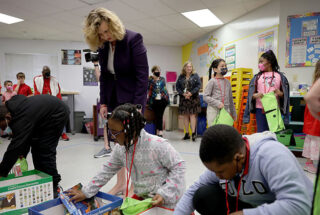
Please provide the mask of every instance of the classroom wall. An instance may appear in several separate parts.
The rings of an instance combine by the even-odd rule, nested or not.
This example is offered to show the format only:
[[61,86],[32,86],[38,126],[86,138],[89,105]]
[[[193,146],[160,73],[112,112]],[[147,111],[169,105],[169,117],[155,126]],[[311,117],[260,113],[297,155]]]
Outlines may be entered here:
[[[257,66],[258,62],[257,35],[261,34],[265,29],[266,31],[274,30],[276,34],[275,39],[276,53],[281,71],[284,72],[289,81],[292,89],[294,79],[300,83],[306,83],[310,85],[312,81],[312,75],[314,71],[314,67],[308,67],[286,68],[285,65],[286,40],[287,26],[287,18],[289,15],[304,14],[308,12],[320,12],[320,5],[319,0],[308,0],[304,1],[298,0],[275,0],[249,13],[194,41],[183,46],[182,51],[182,55],[186,60],[186,54],[191,60],[200,75],[207,75],[211,60],[217,57],[225,58],[224,51],[225,47],[231,44],[236,44],[236,67],[242,67],[253,68],[254,73],[258,72]],[[214,47],[209,47],[207,58],[205,60],[203,55],[199,56],[198,49],[208,42],[213,44]],[[191,53],[189,55],[184,52],[188,51]],[[192,44],[192,48],[190,48],[190,44]]]
[[[190,43],[186,44],[182,49],[182,56],[186,57],[188,54],[184,52],[190,52],[189,58],[193,63],[197,72],[202,76],[207,75],[209,67],[213,59],[219,58],[225,58],[225,48],[232,44],[236,44],[236,66],[237,68],[241,67],[252,68],[256,74],[258,71],[257,67],[258,63],[258,35],[262,34],[269,31],[275,31],[275,38],[277,37],[280,10],[279,7],[280,4],[278,0],[275,0],[227,24],[208,34],[203,36],[192,42],[192,48],[190,48]],[[277,47],[277,40],[275,39],[275,49]],[[210,47],[206,47],[208,43]]]
[[[57,41],[37,40],[29,40],[7,39],[0,39],[0,77],[1,85],[3,85],[3,80],[6,66],[5,65],[5,53],[12,53],[16,54],[20,53],[43,54],[54,56],[58,56],[57,61],[58,66],[57,71],[51,71],[58,78],[61,87],[63,91],[77,91],[81,94],[75,96],[75,111],[85,111],[87,119],[92,117],[92,105],[95,104],[99,93],[99,90],[97,86],[83,86],[83,66],[88,66],[92,67],[91,63],[86,63],[84,59],[84,55],[82,55],[82,65],[61,65],[61,49],[87,49],[87,44],[80,42]],[[163,72],[168,71],[179,71],[181,68],[181,47],[173,47],[150,45],[146,45],[149,65],[149,67],[156,64],[160,66]],[[17,80],[13,80],[15,84]],[[33,83],[26,83],[31,85]]]
[[303,0],[305,1],[297,0],[280,0],[280,7],[281,11],[280,15],[279,36],[279,65],[281,68],[281,70],[285,72],[288,79],[291,84],[292,84],[295,78],[299,83],[305,83],[310,85],[312,81],[312,76],[314,71],[314,67],[303,67],[289,68],[285,68],[285,60],[286,44],[287,22],[287,17],[291,15],[295,15],[304,14],[310,12],[320,12],[320,0]]

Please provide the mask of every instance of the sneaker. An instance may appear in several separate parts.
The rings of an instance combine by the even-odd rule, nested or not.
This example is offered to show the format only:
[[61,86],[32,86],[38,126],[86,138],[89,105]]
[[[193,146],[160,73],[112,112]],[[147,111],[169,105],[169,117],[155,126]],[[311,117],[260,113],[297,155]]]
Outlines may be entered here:
[[316,174],[317,170],[312,163],[306,163],[305,167],[304,165],[304,170],[310,173],[315,174]]
[[99,158],[103,157],[110,156],[111,152],[112,152],[111,148],[107,149],[103,148],[101,151],[94,155],[94,158]]
[[61,136],[61,138],[65,141],[69,141],[69,138],[66,133],[63,133]]

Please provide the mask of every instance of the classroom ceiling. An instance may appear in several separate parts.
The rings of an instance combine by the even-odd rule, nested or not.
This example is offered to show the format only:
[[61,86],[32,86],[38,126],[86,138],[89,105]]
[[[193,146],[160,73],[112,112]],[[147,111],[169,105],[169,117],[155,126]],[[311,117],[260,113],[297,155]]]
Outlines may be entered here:
[[0,23],[0,38],[36,39],[45,40],[84,41],[82,30],[83,20],[90,10],[99,7],[104,7],[117,13],[120,18],[128,29],[141,33],[146,44],[158,45],[179,46],[183,45],[207,33],[212,31],[220,26],[201,28],[179,13],[188,11],[208,8],[219,18],[225,23],[227,23],[271,1],[272,0],[0,0],[0,13],[2,13],[24,19],[25,21],[18,23],[9,25]]

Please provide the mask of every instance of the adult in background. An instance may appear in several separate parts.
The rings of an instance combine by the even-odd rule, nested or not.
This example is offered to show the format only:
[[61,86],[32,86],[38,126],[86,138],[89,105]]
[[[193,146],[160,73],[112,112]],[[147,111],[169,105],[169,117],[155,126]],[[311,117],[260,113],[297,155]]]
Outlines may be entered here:
[[[146,102],[148,82],[148,70],[147,51],[143,43],[143,39],[141,34],[126,29],[119,18],[115,13],[104,8],[98,8],[91,11],[85,20],[84,33],[85,39],[91,50],[99,52],[99,61],[93,62],[95,67],[95,72],[100,74],[99,83],[100,81],[100,102],[101,106],[100,111],[101,116],[106,119],[107,113],[112,111],[118,106],[125,103],[140,104],[144,108]],[[125,167],[118,174],[116,186],[108,193],[115,194],[125,190]],[[110,155],[111,151],[109,145],[105,143],[105,147],[94,157],[100,157],[103,155]]]
[[20,156],[26,157],[31,147],[34,168],[38,170],[46,173],[52,176],[54,192],[55,196],[57,196],[57,186],[61,179],[56,166],[56,150],[60,136],[69,116],[69,109],[62,101],[55,97],[48,95],[39,95],[30,97],[26,97],[23,95],[16,95],[6,102],[5,105],[0,105],[0,128],[4,131],[8,125],[12,130],[13,136],[0,164],[0,177],[6,177]]
[[166,107],[169,103],[169,96],[166,87],[166,81],[164,77],[160,76],[160,67],[158,66],[153,66],[151,70],[153,75],[149,77],[148,88],[148,97],[147,101],[148,107],[152,109],[154,111],[155,117],[156,130],[156,134],[161,137],[163,136],[163,115]]
[[[42,75],[36,76],[33,81],[34,83],[34,95],[46,94],[50,95],[55,96],[61,100],[62,100],[61,93],[61,89],[57,79],[55,77],[51,76],[51,71],[49,67],[48,66],[44,66],[42,71]],[[68,141],[70,139],[69,138],[65,132],[65,128],[61,136],[61,137],[64,141]]]
[[184,65],[181,74],[180,74],[176,83],[176,88],[180,96],[179,108],[178,110],[179,114],[183,115],[184,121],[184,125],[186,133],[182,140],[190,139],[189,132],[189,122],[191,122],[192,140],[195,141],[196,135],[196,120],[197,114],[201,111],[200,102],[199,91],[201,86],[201,82],[199,76],[195,71],[191,62],[187,61]]

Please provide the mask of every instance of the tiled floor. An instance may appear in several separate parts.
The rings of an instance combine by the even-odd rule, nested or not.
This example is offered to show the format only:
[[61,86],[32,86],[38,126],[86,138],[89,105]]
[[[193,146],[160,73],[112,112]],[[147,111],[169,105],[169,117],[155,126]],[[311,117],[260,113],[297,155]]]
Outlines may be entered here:
[[[57,160],[58,170],[62,177],[61,185],[65,188],[70,187],[80,182],[86,184],[96,173],[101,167],[103,163],[107,161],[108,157],[96,159],[92,156],[103,147],[103,140],[101,139],[96,143],[91,136],[87,134],[81,134],[71,135],[70,133],[70,141],[66,142],[64,141],[60,141],[57,151]],[[176,131],[172,132],[165,132],[164,137],[168,139],[172,144],[181,154],[186,161],[187,165],[186,178],[187,187],[191,185],[196,180],[197,180],[200,174],[205,171],[205,167],[201,162],[198,155],[198,151],[200,143],[200,138],[198,138],[196,142],[186,141],[182,141],[181,139],[183,135],[181,132]],[[2,157],[9,143],[10,142],[6,139],[1,138],[0,151],[0,161]],[[102,188],[102,191],[107,192],[115,183],[115,176],[109,183]],[[31,169],[33,169],[32,160],[30,154],[27,159]],[[314,181],[316,175],[306,173],[310,180]],[[298,159],[302,166],[306,160],[302,158],[298,158]]]

